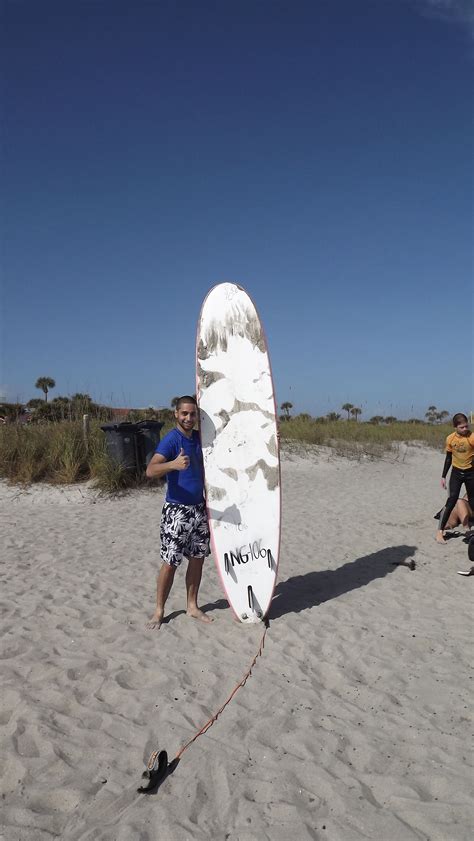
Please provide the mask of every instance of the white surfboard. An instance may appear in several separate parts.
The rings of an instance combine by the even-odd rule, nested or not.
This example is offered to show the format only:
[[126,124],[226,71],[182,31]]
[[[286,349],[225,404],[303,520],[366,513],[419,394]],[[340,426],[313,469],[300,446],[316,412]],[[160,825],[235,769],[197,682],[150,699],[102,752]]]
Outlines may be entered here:
[[206,497],[213,553],[229,603],[239,620],[246,623],[262,621],[268,611],[275,586],[279,558],[281,509],[280,498],[280,467],[275,398],[267,346],[261,323],[252,300],[241,286],[231,283],[222,283],[211,289],[204,301],[198,323],[196,353],[197,371],[197,395],[200,417],[200,431],[204,462]]

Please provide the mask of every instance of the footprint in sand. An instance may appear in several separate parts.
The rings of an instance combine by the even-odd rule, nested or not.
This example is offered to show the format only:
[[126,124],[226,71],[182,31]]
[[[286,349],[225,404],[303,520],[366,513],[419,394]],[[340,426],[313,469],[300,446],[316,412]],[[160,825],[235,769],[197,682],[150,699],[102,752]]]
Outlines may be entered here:
[[107,661],[102,659],[94,659],[86,662],[86,671],[94,671],[105,670],[107,666]]
[[102,627],[103,623],[102,619],[98,618],[92,618],[94,619],[86,620],[84,623],[84,627],[88,629],[98,629]]
[[119,686],[122,688],[130,690],[136,689],[136,681],[133,681],[133,676],[131,672],[123,670],[125,671],[118,672],[116,676],[115,674],[115,679]]
[[23,757],[33,758],[41,756],[36,743],[32,735],[28,733],[26,725],[19,719],[15,733],[12,736],[12,740],[17,754]]
[[6,726],[9,722],[14,711],[15,710],[4,710],[0,712],[0,726]]
[[23,646],[16,646],[6,647],[0,654],[0,660],[4,660],[16,658],[18,656],[24,654],[27,650],[27,646],[25,645]]

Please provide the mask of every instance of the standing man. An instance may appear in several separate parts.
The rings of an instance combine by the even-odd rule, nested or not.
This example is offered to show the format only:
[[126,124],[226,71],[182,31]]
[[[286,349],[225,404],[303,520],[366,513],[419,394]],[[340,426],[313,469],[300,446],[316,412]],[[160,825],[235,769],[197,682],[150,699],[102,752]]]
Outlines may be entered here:
[[202,453],[198,431],[194,430],[197,419],[197,404],[195,398],[185,395],[178,400],[175,410],[176,427],[160,441],[146,471],[147,477],[156,479],[166,476],[167,485],[166,499],[162,511],[160,532],[162,565],[157,579],[156,610],[147,625],[148,629],[159,629],[163,619],[165,604],[172,586],[176,570],[184,558],[188,558],[186,577],[187,605],[187,615],[207,623],[214,621],[199,609],[197,599],[202,573],[204,558],[210,554],[209,543],[209,532],[204,495],[204,474]]

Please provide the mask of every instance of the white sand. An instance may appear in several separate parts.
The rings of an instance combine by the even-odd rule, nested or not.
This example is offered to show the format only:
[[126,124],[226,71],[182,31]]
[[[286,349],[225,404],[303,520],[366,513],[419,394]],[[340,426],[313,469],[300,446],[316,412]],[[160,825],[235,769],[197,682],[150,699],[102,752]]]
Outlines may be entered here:
[[[99,499],[90,489],[34,487],[28,494],[0,484],[2,543],[1,633],[1,743],[2,841],[42,841],[50,838],[119,841],[289,841],[419,841],[459,841],[470,838],[473,824],[469,661],[473,650],[472,577],[458,576],[456,570],[470,568],[462,536],[441,547],[434,542],[434,514],[445,498],[439,484],[443,456],[421,448],[404,448],[397,461],[355,462],[332,457],[325,451],[283,455],[283,524],[280,575],[264,651],[251,676],[209,731],[190,746],[155,796],[136,795],[145,760],[153,748],[167,749],[170,759],[225,701],[257,652],[263,628],[238,625],[226,605],[212,560],[205,569],[200,602],[216,619],[208,626],[184,616],[184,574],[179,571],[168,605],[172,618],[159,632],[146,631],[143,624],[153,609],[162,490],[136,492],[116,500]],[[391,563],[415,559],[416,571]]]

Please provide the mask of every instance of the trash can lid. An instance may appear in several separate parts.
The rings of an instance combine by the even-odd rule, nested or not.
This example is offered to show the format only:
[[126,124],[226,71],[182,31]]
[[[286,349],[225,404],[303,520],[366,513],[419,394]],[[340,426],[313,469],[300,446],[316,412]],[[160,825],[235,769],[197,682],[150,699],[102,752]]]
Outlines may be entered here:
[[129,422],[122,422],[120,423],[111,423],[105,424],[100,427],[104,432],[111,430],[127,433],[133,432],[137,430],[137,424]]

